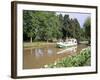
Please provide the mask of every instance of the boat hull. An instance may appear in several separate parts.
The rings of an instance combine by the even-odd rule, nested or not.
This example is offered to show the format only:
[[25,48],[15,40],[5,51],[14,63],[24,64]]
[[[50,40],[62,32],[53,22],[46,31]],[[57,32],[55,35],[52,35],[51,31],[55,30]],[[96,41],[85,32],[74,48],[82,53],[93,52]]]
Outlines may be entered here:
[[59,48],[67,48],[78,45],[76,43],[72,44],[67,44],[57,43],[56,47],[57,46]]

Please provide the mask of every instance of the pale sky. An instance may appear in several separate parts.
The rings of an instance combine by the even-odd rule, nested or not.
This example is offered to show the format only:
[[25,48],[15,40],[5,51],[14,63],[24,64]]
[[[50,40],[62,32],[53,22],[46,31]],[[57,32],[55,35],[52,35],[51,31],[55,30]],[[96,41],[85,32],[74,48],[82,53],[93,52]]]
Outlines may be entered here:
[[78,13],[72,12],[74,13],[65,12],[67,13],[57,12],[57,14],[62,14],[64,17],[65,13],[67,15],[68,14],[70,18],[77,18],[77,19],[79,22],[81,27],[83,27],[84,21],[85,21],[87,17],[91,16],[91,14],[87,13]]

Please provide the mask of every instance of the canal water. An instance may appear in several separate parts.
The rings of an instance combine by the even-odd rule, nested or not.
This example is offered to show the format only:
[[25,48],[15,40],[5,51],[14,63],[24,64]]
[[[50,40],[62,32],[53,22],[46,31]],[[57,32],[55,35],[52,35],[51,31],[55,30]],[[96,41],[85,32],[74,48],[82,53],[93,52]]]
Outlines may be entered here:
[[45,64],[46,65],[51,63],[55,63],[53,62],[60,60],[65,57],[67,57],[73,55],[77,55],[82,49],[87,47],[87,46],[82,44],[80,45],[71,47],[71,48],[66,49],[56,48],[56,46],[55,45],[51,45],[39,47],[37,48],[38,47],[34,48],[30,47],[31,48],[24,48],[23,51],[23,69],[30,69],[39,68],[43,68]]

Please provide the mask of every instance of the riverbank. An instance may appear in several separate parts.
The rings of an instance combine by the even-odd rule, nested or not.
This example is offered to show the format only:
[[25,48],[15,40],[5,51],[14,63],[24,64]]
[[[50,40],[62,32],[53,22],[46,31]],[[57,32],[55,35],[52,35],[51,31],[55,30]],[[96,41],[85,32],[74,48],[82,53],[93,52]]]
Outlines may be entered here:
[[28,42],[24,42],[23,45],[24,48],[33,47],[42,47],[48,45],[55,45],[57,43],[49,42],[45,42],[39,41],[41,42],[31,42],[33,43]]
[[71,67],[84,66],[90,66],[91,64],[91,51],[90,47],[83,49],[79,54],[74,56],[66,57],[61,60],[55,62],[51,64],[46,65],[43,67],[50,68],[58,67],[56,68],[61,67]]
[[79,44],[88,44],[88,41],[80,41]]
[[[51,42],[41,41],[37,41],[35,42],[31,42],[33,43],[28,42],[24,42],[23,45],[24,48],[35,47],[39,47],[49,45],[55,45],[57,43],[55,42]],[[83,44],[88,44],[88,41],[81,41],[78,43]]]

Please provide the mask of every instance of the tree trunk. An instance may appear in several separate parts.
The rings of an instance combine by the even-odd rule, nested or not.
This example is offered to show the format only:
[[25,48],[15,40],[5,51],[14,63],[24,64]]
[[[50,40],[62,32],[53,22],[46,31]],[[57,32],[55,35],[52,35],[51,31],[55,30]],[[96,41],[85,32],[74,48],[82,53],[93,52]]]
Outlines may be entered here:
[[30,37],[30,43],[32,43],[32,37]]
[[79,39],[75,39],[77,40],[77,44],[79,44]]
[[91,45],[91,40],[88,40],[88,45]]
[[47,42],[48,44],[48,40],[47,38]]

